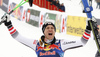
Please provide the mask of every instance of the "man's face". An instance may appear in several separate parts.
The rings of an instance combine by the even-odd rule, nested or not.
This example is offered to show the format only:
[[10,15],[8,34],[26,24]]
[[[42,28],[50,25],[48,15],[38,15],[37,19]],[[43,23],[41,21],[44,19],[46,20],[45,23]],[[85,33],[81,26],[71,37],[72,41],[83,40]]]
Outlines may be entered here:
[[45,38],[50,40],[54,38],[55,34],[55,30],[53,26],[52,25],[48,25],[45,29],[44,33],[45,37]]
[[62,6],[64,6],[63,2],[61,5]]

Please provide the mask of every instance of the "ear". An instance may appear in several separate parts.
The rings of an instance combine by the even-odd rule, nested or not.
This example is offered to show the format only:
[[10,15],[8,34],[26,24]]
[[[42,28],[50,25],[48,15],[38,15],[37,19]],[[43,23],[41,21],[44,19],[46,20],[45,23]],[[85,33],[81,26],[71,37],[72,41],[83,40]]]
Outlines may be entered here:
[[31,8],[32,7],[33,1],[34,0],[29,0],[29,4]]

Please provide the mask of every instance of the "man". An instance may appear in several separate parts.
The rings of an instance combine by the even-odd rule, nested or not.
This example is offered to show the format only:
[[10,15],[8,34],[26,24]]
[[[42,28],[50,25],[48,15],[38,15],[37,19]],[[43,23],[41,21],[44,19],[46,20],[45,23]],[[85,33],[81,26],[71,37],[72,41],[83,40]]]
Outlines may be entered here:
[[51,22],[48,22],[43,25],[42,30],[44,34],[45,35],[42,35],[39,41],[37,40],[28,39],[28,38],[22,36],[13,26],[11,22],[9,14],[7,14],[3,16],[1,21],[4,22],[5,26],[7,26],[8,29],[12,37],[16,40],[29,47],[33,49],[36,53],[38,57],[63,57],[64,56],[64,52],[69,49],[71,49],[84,46],[87,42],[89,39],[91,30],[90,25],[89,23],[86,27],[86,28],[85,32],[80,40],[73,40],[75,41],[66,40],[56,39],[55,35],[56,29],[55,25]]
[[59,9],[60,5],[60,4],[58,0],[56,1],[56,5]]
[[65,12],[65,7],[63,2],[60,6],[61,10]]
[[56,0],[53,0],[52,3],[54,5],[56,5]]

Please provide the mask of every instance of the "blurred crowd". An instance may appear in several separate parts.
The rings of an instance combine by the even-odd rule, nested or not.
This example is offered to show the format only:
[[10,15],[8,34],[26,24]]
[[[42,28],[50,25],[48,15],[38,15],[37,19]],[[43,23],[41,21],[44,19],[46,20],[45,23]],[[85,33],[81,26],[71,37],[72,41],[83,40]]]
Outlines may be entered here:
[[37,5],[37,6],[51,10],[57,10],[55,11],[65,12],[65,8],[64,3],[62,3],[60,4],[59,0],[33,0],[33,4]]
[[57,9],[60,9],[65,12],[65,8],[64,3],[60,4],[59,0],[46,0],[50,2],[50,5],[55,5],[55,6],[59,8]]

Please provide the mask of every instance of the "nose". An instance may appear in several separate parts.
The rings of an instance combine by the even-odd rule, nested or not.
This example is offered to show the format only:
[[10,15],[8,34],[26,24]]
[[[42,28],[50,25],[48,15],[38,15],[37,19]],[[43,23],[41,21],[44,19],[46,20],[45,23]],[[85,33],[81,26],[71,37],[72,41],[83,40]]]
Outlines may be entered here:
[[49,29],[49,31],[52,31],[52,29]]
[[49,30],[50,32],[54,30],[52,29],[51,27]]

